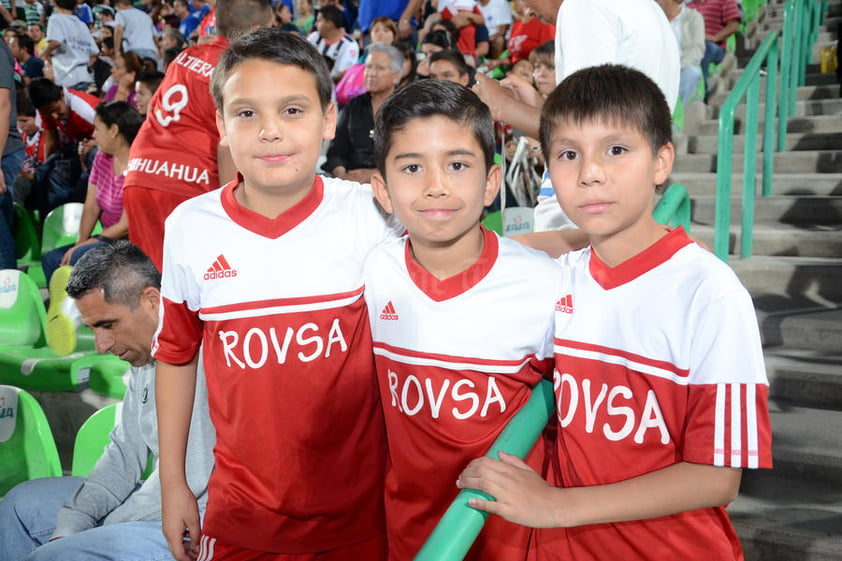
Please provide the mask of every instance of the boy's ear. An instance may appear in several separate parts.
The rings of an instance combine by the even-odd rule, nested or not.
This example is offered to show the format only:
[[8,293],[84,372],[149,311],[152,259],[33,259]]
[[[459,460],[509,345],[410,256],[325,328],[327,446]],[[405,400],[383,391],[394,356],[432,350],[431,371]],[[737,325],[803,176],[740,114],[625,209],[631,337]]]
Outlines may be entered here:
[[500,166],[493,163],[487,174],[484,196],[483,200],[484,206],[488,206],[493,203],[500,189],[502,181],[502,170]]
[[665,183],[671,172],[675,156],[675,151],[672,143],[667,143],[659,149],[656,156],[655,185],[661,185]]
[[325,125],[323,137],[324,140],[331,140],[335,137],[335,133],[337,120],[337,108],[335,103],[332,102],[328,104],[325,110]]
[[393,207],[386,187],[386,183],[380,172],[374,172],[371,178],[371,184],[375,197],[380,204],[389,214],[393,214]]
[[217,128],[220,138],[219,144],[226,147],[228,146],[224,122],[221,112],[217,111],[215,114],[215,119]]

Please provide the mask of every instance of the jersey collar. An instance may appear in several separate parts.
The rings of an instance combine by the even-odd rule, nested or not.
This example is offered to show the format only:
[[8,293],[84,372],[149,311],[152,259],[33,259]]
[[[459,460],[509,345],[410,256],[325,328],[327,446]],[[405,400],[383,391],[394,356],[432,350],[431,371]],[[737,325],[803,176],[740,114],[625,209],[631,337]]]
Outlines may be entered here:
[[430,273],[416,261],[411,252],[409,237],[405,243],[405,260],[408,273],[413,283],[433,301],[440,302],[456,297],[466,292],[478,284],[490,271],[497,259],[499,247],[498,237],[492,232],[482,228],[484,242],[482,251],[477,261],[465,270],[444,280],[440,280]]
[[677,251],[692,243],[682,227],[677,227],[645,250],[626,261],[612,268],[602,262],[591,247],[589,269],[593,278],[603,289],[608,290],[612,289],[632,281],[670,259]]
[[267,238],[274,239],[278,238],[291,230],[302,222],[314,212],[322,202],[324,194],[324,186],[320,176],[316,175],[312,188],[303,199],[274,219],[268,218],[242,206],[234,197],[234,190],[243,180],[242,175],[238,173],[236,180],[229,183],[222,187],[221,201],[223,208],[230,218],[242,227],[254,233]]

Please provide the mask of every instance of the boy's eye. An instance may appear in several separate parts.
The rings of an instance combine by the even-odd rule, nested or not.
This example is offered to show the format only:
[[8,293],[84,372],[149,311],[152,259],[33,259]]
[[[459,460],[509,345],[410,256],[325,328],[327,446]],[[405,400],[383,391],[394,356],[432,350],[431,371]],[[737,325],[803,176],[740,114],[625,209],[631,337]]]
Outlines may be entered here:
[[621,155],[627,151],[625,147],[619,146],[611,146],[609,149],[609,154],[616,156]]
[[237,113],[237,117],[244,118],[250,118],[254,116],[255,112],[251,110],[242,110]]
[[450,170],[458,172],[467,169],[468,165],[463,162],[452,162],[449,166]]
[[289,107],[284,110],[284,114],[290,116],[297,116],[301,115],[304,111],[300,108],[296,107]]
[[402,168],[402,171],[404,171],[408,173],[414,174],[419,172],[421,168],[419,164],[408,164]]
[[576,159],[577,155],[575,151],[571,150],[563,150],[559,155],[559,160],[563,160],[572,161]]

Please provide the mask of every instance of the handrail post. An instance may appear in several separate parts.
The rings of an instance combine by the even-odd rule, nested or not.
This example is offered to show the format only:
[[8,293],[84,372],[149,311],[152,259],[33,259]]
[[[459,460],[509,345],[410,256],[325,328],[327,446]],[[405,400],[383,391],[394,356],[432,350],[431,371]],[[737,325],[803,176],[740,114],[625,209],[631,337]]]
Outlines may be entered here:
[[[763,174],[762,193],[764,197],[772,196],[774,155],[775,149],[775,129],[776,95],[778,68],[778,46],[781,42],[778,36],[775,46],[769,52],[766,65],[767,71],[766,83],[763,146]],[[786,149],[786,136],[787,124],[784,117],[783,107],[786,103],[780,103],[782,116],[779,122],[778,131],[778,142],[779,152]]]
[[794,97],[791,92],[796,91],[792,82],[792,57],[794,34],[795,4],[794,0],[789,0],[785,5],[782,43],[781,50],[781,85],[778,128],[778,139],[777,148],[779,152],[785,150],[787,119],[788,114],[794,113]]
[[750,78],[746,100],[746,118],[744,154],[742,213],[740,236],[740,258],[751,258],[756,185],[756,154],[759,106],[760,78],[758,74]]
[[730,220],[732,157],[734,122],[734,105],[731,104],[726,114],[724,107],[728,105],[727,100],[719,117],[719,132],[717,162],[717,185],[715,210],[714,254],[727,263],[730,244]]

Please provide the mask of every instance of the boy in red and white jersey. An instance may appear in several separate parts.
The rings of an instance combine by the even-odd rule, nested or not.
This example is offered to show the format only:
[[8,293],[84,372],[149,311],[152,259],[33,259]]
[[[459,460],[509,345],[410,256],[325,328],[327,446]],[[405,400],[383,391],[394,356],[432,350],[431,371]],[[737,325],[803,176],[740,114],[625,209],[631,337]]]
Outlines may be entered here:
[[229,38],[257,27],[270,25],[274,16],[269,0],[220,0],[217,5],[217,38],[182,51],[170,65],[160,86],[151,100],[147,118],[132,146],[125,182],[124,202],[129,220],[129,237],[161,268],[165,219],[179,203],[215,189],[223,182],[233,179],[234,173],[227,151],[219,146],[219,135],[215,123],[216,107],[210,94],[209,86],[211,74],[220,54],[228,45]]
[[547,99],[542,112],[541,141],[556,193],[565,213],[590,236],[590,247],[559,259],[568,273],[555,318],[555,383],[558,414],[557,463],[547,482],[515,458],[501,454],[501,460],[477,459],[460,477],[459,486],[489,492],[498,502],[471,500],[471,505],[533,528],[563,528],[536,532],[537,560],[625,559],[742,560],[741,547],[724,508],[738,493],[742,468],[771,468],[771,433],[767,404],[768,388],[755,312],[749,295],[729,267],[691,241],[681,227],[670,232],[652,219],[656,186],[668,179],[674,156],[669,108],[657,85],[640,72],[622,66],[607,65],[580,70],[566,79]]
[[94,126],[95,109],[100,102],[99,98],[90,94],[60,86],[46,78],[34,78],[27,87],[30,99],[42,117],[41,129],[44,136],[45,152],[47,156],[62,149],[66,144],[75,144],[92,137]]
[[[471,459],[486,452],[509,420],[528,399],[532,388],[552,370],[553,311],[561,281],[561,268],[549,257],[480,227],[483,208],[493,202],[501,182],[501,169],[493,164],[494,140],[490,111],[472,91],[457,84],[439,80],[426,80],[406,86],[383,104],[375,128],[375,158],[378,169],[371,181],[377,200],[406,226],[409,236],[382,244],[372,252],[365,266],[366,292],[381,399],[384,407],[390,459],[386,480],[386,507],[390,561],[411,561],[459,491],[453,483]],[[525,560],[531,530],[494,517],[490,519],[466,558],[474,560]],[[545,451],[541,440],[527,460],[540,472]]]
[[[384,221],[367,186],[314,176],[322,142],[334,136],[337,109],[331,101],[333,84],[323,57],[301,37],[276,29],[259,29],[232,41],[214,69],[212,88],[222,145],[228,147],[241,176],[222,188],[184,202],[167,218],[162,286],[163,312],[155,342],[164,531],[175,558],[185,561],[198,549],[200,559],[303,561],[385,560],[383,501],[386,443],[363,291],[363,261],[374,246],[404,230],[395,221]],[[184,447],[200,345],[208,384],[209,411],[217,431],[215,461],[200,543],[198,510],[184,479]],[[181,540],[186,530],[191,539],[186,549]]]

